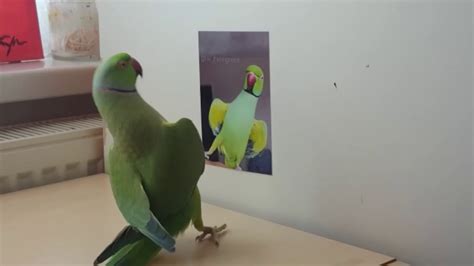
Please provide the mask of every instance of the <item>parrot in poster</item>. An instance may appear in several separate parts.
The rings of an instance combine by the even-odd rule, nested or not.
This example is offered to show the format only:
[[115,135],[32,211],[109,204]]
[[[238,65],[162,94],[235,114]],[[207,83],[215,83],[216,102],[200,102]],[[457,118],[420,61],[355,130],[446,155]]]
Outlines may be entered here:
[[219,227],[204,226],[202,218],[200,196],[197,183],[204,170],[204,151],[199,134],[191,120],[184,118],[174,123],[169,122],[153,108],[145,102],[137,91],[135,84],[138,76],[142,76],[142,68],[136,59],[125,53],[119,53],[100,64],[94,73],[93,84],[93,99],[113,138],[114,144],[109,153],[108,166],[112,190],[117,206],[128,224],[94,261],[94,266],[104,262],[108,265],[146,265],[162,248],[172,253],[175,249],[175,237],[182,232],[192,223],[201,234],[196,237],[196,241],[202,241],[208,234],[218,245],[217,234],[226,228],[225,224]]
[[240,164],[244,157],[248,158],[252,158],[259,154],[266,146],[267,142],[267,126],[264,120],[255,120],[255,113],[258,100],[261,95],[263,90],[264,76],[263,70],[257,65],[251,65],[246,68],[246,72],[243,89],[237,97],[232,102],[228,104],[216,97],[211,104],[209,114],[209,124],[215,136],[216,136],[210,148],[206,153],[206,157],[212,155],[216,149],[225,156],[225,166],[234,169],[240,169]]

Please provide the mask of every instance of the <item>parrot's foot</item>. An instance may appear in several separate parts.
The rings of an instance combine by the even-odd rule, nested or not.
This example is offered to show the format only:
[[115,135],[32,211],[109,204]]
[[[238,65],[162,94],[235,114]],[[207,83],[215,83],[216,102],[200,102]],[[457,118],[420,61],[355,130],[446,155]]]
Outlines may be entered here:
[[196,237],[195,240],[199,242],[203,241],[207,235],[211,235],[210,239],[213,241],[216,246],[219,246],[218,235],[219,233],[223,231],[227,228],[226,224],[224,224],[219,227],[213,226],[215,227],[210,227],[204,226],[204,227],[201,234]]
[[236,169],[238,171],[242,171],[242,168],[239,166],[237,166]]
[[209,159],[210,155],[213,155],[207,151],[205,153],[204,151],[204,155],[205,159]]

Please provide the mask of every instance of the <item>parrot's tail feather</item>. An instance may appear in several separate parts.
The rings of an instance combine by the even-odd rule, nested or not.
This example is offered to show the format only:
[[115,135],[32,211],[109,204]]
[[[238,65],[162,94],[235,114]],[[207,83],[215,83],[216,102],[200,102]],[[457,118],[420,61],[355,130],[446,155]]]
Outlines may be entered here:
[[160,247],[156,245],[139,231],[131,226],[126,226],[106,248],[101,253],[94,262],[94,265],[98,265],[104,262],[108,265],[145,265],[160,251]]
[[148,265],[151,260],[157,255],[161,248],[155,244],[150,240],[145,237],[144,238],[132,244],[130,244],[124,247],[117,253],[113,255],[106,265],[111,266],[127,266],[131,265],[136,266],[143,266]]
[[116,253],[121,249],[127,245],[132,244],[137,241],[143,239],[143,235],[137,230],[131,226],[126,226],[116,237],[101,253],[94,262],[94,265],[98,265],[102,263],[108,259]]

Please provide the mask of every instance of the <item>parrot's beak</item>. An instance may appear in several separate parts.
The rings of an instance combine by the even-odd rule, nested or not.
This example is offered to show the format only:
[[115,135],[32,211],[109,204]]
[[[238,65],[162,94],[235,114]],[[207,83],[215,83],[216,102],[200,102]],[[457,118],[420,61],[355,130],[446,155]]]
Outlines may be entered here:
[[247,72],[247,88],[249,89],[253,89],[254,84],[255,86],[256,80],[256,76],[253,72],[249,72],[248,74]]
[[138,75],[142,77],[143,77],[143,73],[142,68],[140,64],[136,59],[132,58],[131,60],[131,64],[133,68],[137,74]]

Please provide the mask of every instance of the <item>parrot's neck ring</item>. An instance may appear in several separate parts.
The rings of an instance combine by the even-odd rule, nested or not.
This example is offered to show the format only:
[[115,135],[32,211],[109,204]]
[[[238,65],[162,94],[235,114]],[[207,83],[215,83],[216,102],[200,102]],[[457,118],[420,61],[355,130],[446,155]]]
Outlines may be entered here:
[[114,92],[123,93],[136,93],[137,91],[136,89],[130,90],[121,89],[115,88],[106,88],[105,90]]
[[253,91],[249,89],[245,89],[244,91],[252,95],[257,98],[259,98],[259,96],[255,94],[254,93]]

